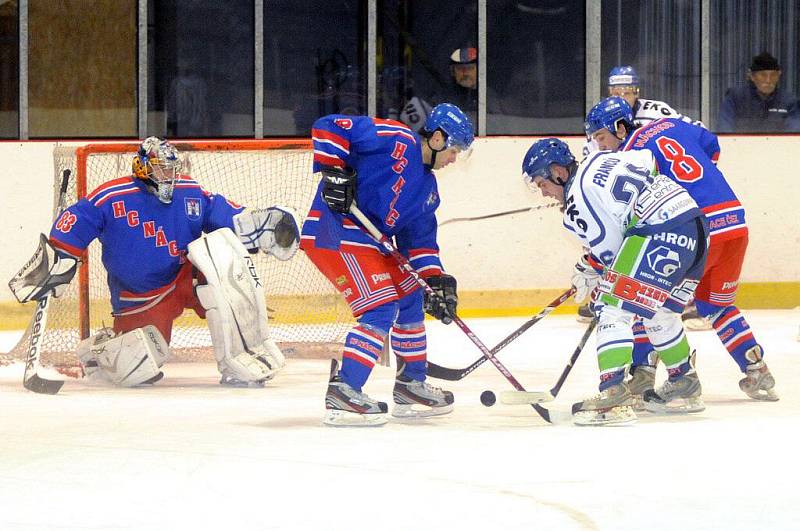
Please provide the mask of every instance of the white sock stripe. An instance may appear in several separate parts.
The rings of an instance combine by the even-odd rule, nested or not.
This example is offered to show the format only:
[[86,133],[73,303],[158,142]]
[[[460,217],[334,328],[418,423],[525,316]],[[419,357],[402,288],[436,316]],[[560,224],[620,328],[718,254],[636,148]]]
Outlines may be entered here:
[[344,347],[343,351],[353,355],[363,361],[365,365],[367,365],[370,367],[374,367],[377,358],[373,358],[367,354],[356,349],[348,348],[350,347]]
[[714,328],[718,330],[726,327],[730,325],[734,321],[743,317],[737,309],[732,312],[730,312],[722,323],[717,322],[713,323]]
[[751,336],[754,340],[754,337],[751,330],[747,329],[733,336],[725,341],[724,340],[724,344],[727,348],[728,345],[733,343],[739,339],[747,336]]

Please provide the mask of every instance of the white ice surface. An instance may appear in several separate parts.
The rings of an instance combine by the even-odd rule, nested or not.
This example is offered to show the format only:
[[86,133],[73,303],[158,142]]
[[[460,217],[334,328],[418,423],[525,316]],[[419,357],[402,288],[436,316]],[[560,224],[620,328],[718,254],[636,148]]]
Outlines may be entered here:
[[[36,395],[21,388],[21,367],[0,369],[0,530],[400,530],[423,529],[452,530],[761,530],[798,529],[800,468],[798,424],[800,420],[799,311],[749,311],[747,317],[763,345],[782,400],[764,404],[747,399],[738,389],[739,372],[712,332],[690,333],[689,340],[697,349],[707,411],[682,418],[642,415],[636,425],[620,428],[584,428],[548,425],[528,406],[480,405],[480,392],[511,387],[489,362],[460,382],[440,382],[456,394],[456,409],[451,416],[419,422],[393,421],[381,428],[329,428],[321,426],[328,362],[291,360],[276,382],[263,389],[220,388],[215,367],[210,364],[167,364],[165,378],[151,389],[115,389],[69,380],[57,396]],[[535,326],[499,356],[514,375],[530,390],[547,390],[554,384],[585,327],[569,316],[551,316]],[[429,359],[443,365],[466,366],[480,354],[454,325],[429,324]],[[561,410],[597,389],[593,338],[552,407]],[[467,323],[491,347],[525,319],[475,319]],[[365,389],[371,396],[390,401],[394,369],[377,367]],[[14,335],[6,333],[0,341],[11,344]]]

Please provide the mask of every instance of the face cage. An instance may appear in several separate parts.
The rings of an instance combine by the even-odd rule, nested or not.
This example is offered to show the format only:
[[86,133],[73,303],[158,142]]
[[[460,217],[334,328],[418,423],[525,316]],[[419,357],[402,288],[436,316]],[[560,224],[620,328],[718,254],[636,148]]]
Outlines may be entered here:
[[172,200],[176,180],[181,166],[180,161],[175,161],[164,164],[148,162],[147,164],[151,170],[149,173],[150,179],[154,185],[158,199],[163,203],[169,204]]

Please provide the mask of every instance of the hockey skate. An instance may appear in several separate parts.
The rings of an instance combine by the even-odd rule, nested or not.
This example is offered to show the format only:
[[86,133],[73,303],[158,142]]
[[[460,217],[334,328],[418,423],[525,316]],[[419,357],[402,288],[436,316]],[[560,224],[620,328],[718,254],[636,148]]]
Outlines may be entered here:
[[745,356],[749,360],[757,360],[747,365],[746,370],[745,377],[739,381],[739,388],[751,398],[758,400],[769,401],[776,401],[780,399],[774,389],[775,384],[775,380],[762,358],[762,351],[760,346],[756,345],[747,352]]
[[452,393],[433,386],[424,381],[414,380],[399,374],[396,379],[393,394],[395,405],[392,412],[392,416],[400,418],[417,418],[443,415],[449,413],[453,410],[454,397]]
[[221,372],[221,377],[219,383],[221,385],[229,387],[244,388],[260,388],[264,387],[264,384],[267,379],[255,381],[246,381],[239,378],[231,371],[227,369],[223,369]]
[[701,398],[702,387],[696,372],[692,369],[689,373],[683,375],[674,380],[667,380],[658,389],[645,391],[643,395],[644,406],[647,411],[658,414],[691,413],[703,411],[705,406]]
[[324,424],[332,426],[381,426],[388,421],[386,415],[388,408],[386,403],[374,400],[367,395],[354,389],[342,380],[338,372],[338,360],[332,359],[331,364],[330,380],[325,399],[326,414],[323,420]]
[[633,399],[633,409],[636,411],[644,411],[643,395],[646,391],[654,389],[656,372],[656,367],[646,365],[642,365],[633,368],[631,378],[628,382],[628,386]]
[[572,407],[573,421],[576,425],[585,426],[621,425],[631,424],[638,419],[632,406],[634,401],[627,383],[623,382],[609,387],[592,397],[576,403]]

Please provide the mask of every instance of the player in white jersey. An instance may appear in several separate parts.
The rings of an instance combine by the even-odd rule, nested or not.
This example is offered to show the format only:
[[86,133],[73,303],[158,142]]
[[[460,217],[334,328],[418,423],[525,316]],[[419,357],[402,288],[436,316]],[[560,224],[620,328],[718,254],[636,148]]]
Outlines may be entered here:
[[694,365],[694,355],[689,346],[679,314],[692,295],[705,266],[708,230],[705,217],[685,189],[665,176],[651,173],[655,165],[651,152],[595,152],[578,166],[567,145],[554,137],[533,143],[522,162],[523,173],[528,186],[563,203],[564,227],[576,235],[589,252],[576,263],[572,281],[577,290],[575,300],[581,303],[591,292],[598,321],[597,353],[600,372],[600,394],[573,405],[575,424],[594,425],[634,422],[633,399],[625,379],[632,360],[633,340],[631,325],[636,316],[643,318],[648,336],[667,367],[670,378],[661,386],[644,394],[645,409],[656,413],[702,411],[701,386]]

